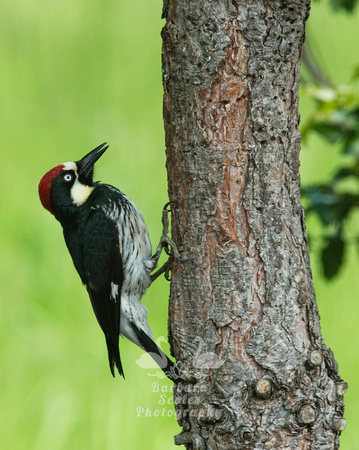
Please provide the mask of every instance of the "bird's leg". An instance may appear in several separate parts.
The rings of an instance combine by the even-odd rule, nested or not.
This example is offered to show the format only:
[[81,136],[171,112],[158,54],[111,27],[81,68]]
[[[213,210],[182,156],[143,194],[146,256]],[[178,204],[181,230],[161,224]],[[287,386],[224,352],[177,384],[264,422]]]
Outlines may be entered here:
[[166,263],[159,269],[151,275],[151,282],[158,278],[164,272],[167,280],[169,280],[169,271],[170,273],[173,257],[177,260],[182,262],[186,260],[185,258],[181,258],[176,245],[173,241],[168,235],[169,231],[169,226],[168,213],[170,212],[169,205],[173,202],[167,202],[162,211],[162,235],[159,243],[157,247],[156,251],[152,257],[154,264],[154,268],[156,268],[158,264],[159,259],[163,249],[169,257]]

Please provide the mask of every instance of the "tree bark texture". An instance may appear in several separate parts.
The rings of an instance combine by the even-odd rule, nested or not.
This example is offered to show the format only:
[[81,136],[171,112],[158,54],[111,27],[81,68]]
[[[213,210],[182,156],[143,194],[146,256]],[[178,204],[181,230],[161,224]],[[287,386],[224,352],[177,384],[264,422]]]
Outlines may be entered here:
[[163,30],[163,64],[164,108],[169,196],[175,205],[172,209],[172,234],[187,262],[174,261],[172,274],[169,331],[173,354],[190,376],[174,389],[177,418],[184,431],[175,438],[176,444],[184,444],[190,449],[338,449],[338,436],[345,427],[343,397],[346,385],[341,379],[332,352],[323,343],[312,281],[303,211],[300,201],[299,153],[300,147],[298,96],[301,51],[310,4],[309,0],[278,1],[202,0],[169,0],[165,5],[166,24]]

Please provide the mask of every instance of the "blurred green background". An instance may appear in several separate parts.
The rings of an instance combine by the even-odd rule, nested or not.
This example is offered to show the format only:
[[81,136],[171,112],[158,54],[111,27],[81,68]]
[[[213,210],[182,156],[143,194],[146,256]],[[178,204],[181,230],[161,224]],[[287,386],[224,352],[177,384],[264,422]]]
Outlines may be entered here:
[[[126,2],[122,1],[66,0],[62,2],[14,0],[0,7],[0,131],[2,163],[1,201],[0,320],[0,446],[5,449],[67,450],[82,449],[174,449],[173,435],[180,431],[173,414],[170,393],[161,393],[152,384],[158,380],[165,390],[169,383],[147,375],[157,371],[140,369],[135,362],[143,353],[127,341],[121,347],[126,379],[112,379],[108,366],[105,342],[91,309],[87,295],[74,269],[63,240],[61,226],[39,205],[37,183],[47,170],[62,162],[79,158],[104,140],[112,144],[97,169],[97,178],[119,187],[135,201],[145,216],[154,246],[161,234],[160,211],[167,199],[162,111],[161,60],[161,1]],[[357,425],[359,421],[358,348],[358,265],[355,250],[348,252],[340,277],[329,283],[322,278],[314,239],[311,253],[314,279],[325,341],[333,349],[342,377],[350,384],[346,399],[346,417],[348,426],[341,439],[342,449],[358,449]],[[313,6],[308,32],[320,50],[322,58],[334,82],[347,82],[354,65],[358,63],[359,15],[333,14],[323,1]],[[338,151],[329,147],[313,135],[302,147],[302,179],[304,183],[326,180],[337,163]],[[149,319],[156,336],[167,336],[168,283],[160,279],[147,293],[144,302],[150,309]],[[308,225],[314,237],[320,235],[319,225],[313,217]],[[304,99],[300,108],[304,120],[312,104]]]

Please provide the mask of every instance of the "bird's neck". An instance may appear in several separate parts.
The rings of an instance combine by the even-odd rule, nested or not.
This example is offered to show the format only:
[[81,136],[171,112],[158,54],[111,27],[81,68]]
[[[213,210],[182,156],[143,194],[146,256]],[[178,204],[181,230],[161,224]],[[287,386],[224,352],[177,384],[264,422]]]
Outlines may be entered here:
[[63,206],[55,209],[54,212],[55,217],[61,224],[64,230],[71,230],[78,229],[83,220],[84,215],[88,212],[87,208],[82,207],[84,206],[68,205],[70,206]]

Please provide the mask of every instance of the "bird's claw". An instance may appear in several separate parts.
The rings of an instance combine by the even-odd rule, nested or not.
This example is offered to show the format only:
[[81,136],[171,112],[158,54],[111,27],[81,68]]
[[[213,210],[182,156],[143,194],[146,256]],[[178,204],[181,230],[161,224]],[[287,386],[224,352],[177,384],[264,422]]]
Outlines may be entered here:
[[[167,255],[172,256],[178,261],[183,262],[187,260],[187,258],[182,258],[179,253],[177,246],[172,239],[168,237],[169,230],[169,226],[168,213],[172,211],[170,205],[176,203],[172,201],[165,204],[162,211],[162,225],[163,229],[162,234],[160,241],[160,244],[164,250]],[[171,247],[172,253],[170,250]]]
[[187,258],[181,257],[178,250],[177,246],[172,239],[166,235],[161,237],[160,243],[161,243],[163,249],[168,256],[172,256],[175,259],[181,262],[183,262],[187,260]]
[[157,264],[163,249],[169,257],[168,261],[158,270],[153,274],[151,276],[151,280],[152,282],[159,276],[164,272],[166,280],[170,281],[170,274],[173,259],[183,262],[187,260],[187,258],[181,257],[178,250],[177,246],[172,239],[168,236],[169,230],[169,225],[168,214],[171,210],[170,205],[175,202],[167,202],[163,208],[162,213],[162,235],[159,243],[155,253],[152,258],[155,263],[156,268]]

